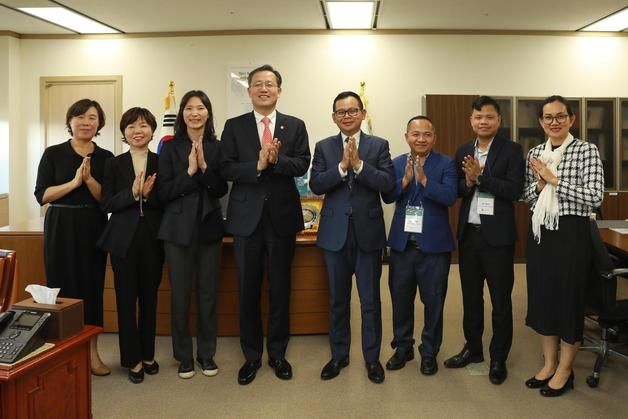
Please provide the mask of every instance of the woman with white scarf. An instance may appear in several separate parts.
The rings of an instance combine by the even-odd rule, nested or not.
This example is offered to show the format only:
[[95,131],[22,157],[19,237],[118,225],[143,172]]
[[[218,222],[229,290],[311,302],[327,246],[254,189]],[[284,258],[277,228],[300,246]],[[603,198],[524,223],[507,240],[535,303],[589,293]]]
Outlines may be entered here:
[[573,387],[574,377],[572,366],[582,340],[584,317],[584,299],[585,285],[592,261],[589,221],[590,212],[601,205],[604,188],[603,168],[597,147],[593,144],[574,138],[568,131],[575,121],[575,116],[566,99],[561,96],[550,96],[542,103],[539,121],[547,137],[547,141],[531,149],[528,155],[523,199],[533,210],[527,246],[527,267],[528,311],[525,323],[540,335],[545,365],[525,383],[528,388],[539,389],[542,396],[556,397]]

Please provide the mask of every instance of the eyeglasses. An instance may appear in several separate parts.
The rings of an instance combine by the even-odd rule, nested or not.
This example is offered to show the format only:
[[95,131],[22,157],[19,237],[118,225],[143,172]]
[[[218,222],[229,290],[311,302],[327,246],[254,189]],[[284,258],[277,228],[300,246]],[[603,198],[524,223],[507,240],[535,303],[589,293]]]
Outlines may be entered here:
[[256,89],[258,90],[263,88],[264,87],[268,88],[266,89],[271,89],[278,86],[274,83],[269,81],[270,82],[265,82],[259,81],[250,86],[252,87],[250,88]]
[[555,115],[547,114],[543,115],[542,119],[544,123],[548,125],[552,124],[555,119],[557,121],[556,122],[560,124],[565,122],[569,117],[569,115],[565,113],[560,113]]
[[346,110],[340,109],[333,112],[336,118],[344,118],[347,114],[351,117],[355,117],[359,115],[361,109],[357,108],[351,108]]

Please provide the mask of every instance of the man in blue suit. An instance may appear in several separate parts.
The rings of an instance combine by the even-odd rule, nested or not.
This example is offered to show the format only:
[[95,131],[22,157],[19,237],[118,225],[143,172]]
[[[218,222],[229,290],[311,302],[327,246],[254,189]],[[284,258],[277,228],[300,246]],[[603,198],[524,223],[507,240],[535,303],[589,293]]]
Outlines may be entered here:
[[317,245],[323,249],[329,281],[330,295],[330,340],[332,359],[322,368],[321,379],[326,380],[336,377],[349,362],[350,334],[350,300],[353,274],[355,274],[361,304],[362,336],[362,349],[369,379],[377,384],[383,382],[385,377],[383,368],[379,360],[382,334],[380,288],[379,281],[381,274],[381,254],[386,241],[385,230],[380,194],[392,189],[394,177],[388,142],[384,139],[362,133],[360,127],[366,115],[360,96],[353,92],[342,92],[334,99],[332,118],[340,130],[339,134],[319,141],[316,145],[311,171],[310,188],[316,194],[325,194],[318,234]]
[[420,372],[425,375],[434,375],[437,371],[436,358],[442,341],[443,313],[451,256],[454,244],[448,218],[448,208],[455,203],[457,196],[457,174],[454,160],[432,150],[437,138],[432,120],[424,116],[415,116],[408,122],[405,137],[411,151],[393,159],[395,173],[395,188],[382,196],[386,203],[396,202],[388,243],[391,249],[389,272],[389,286],[392,300],[394,337],[391,346],[397,350],[385,366],[389,371],[403,368],[407,361],[413,360],[414,303],[417,287],[424,306],[424,326],[419,347],[421,358]]

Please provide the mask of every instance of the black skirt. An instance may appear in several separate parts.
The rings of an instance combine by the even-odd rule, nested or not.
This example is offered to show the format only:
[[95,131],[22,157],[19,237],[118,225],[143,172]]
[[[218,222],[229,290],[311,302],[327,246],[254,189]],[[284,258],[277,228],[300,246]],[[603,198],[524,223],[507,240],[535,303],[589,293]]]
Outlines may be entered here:
[[533,238],[531,222],[528,235],[527,254],[527,272],[528,308],[526,324],[538,333],[545,336],[558,336],[561,340],[571,344],[582,341],[584,318],[584,298],[586,282],[591,272],[592,250],[589,221],[588,217],[574,216],[561,216],[559,220],[559,229],[554,231],[548,230],[542,227],[540,244]]

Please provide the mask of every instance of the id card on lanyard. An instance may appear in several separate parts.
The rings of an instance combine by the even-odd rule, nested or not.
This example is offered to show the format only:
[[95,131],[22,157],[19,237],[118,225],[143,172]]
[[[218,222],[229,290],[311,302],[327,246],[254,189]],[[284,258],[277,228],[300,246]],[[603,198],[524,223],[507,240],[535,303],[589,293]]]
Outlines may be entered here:
[[411,233],[422,233],[423,215],[423,207],[419,206],[411,206],[407,205],[405,209],[405,222],[404,231]]
[[478,214],[483,215],[494,215],[494,204],[495,198],[492,194],[484,192],[478,192],[478,197],[477,208]]

